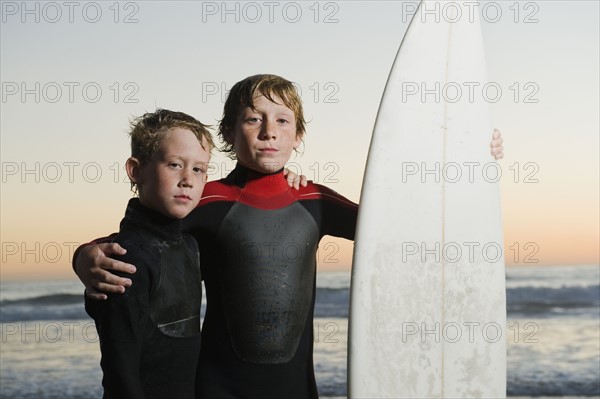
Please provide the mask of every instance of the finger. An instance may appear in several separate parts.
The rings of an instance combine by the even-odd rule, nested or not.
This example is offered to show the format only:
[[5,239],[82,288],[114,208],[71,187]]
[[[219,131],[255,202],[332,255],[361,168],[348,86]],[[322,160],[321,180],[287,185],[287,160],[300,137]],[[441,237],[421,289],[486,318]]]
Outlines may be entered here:
[[304,187],[306,187],[308,184],[308,180],[306,176],[302,175],[301,177],[301,181],[300,184]]
[[493,139],[497,139],[501,137],[501,132],[497,129],[495,127],[493,134]]
[[503,153],[503,146],[499,145],[501,146],[497,146],[492,149],[492,154],[494,155],[498,155],[502,153]]
[[107,284],[120,286],[129,287],[132,285],[132,280],[126,277],[122,277],[112,273],[116,270],[112,269],[111,268],[111,272],[105,270],[99,273],[99,280],[102,282]]
[[289,175],[289,170],[286,168],[284,168],[283,172],[283,176],[286,177],[287,177],[288,173]]
[[105,243],[103,244],[99,244],[98,247],[105,255],[105,256],[118,255],[124,255],[127,251],[117,243]]
[[303,179],[299,176],[295,176],[297,177],[294,177],[294,187],[296,190],[300,190],[300,184],[302,180]]
[[501,138],[497,139],[495,139],[490,142],[490,146],[491,148],[495,148],[501,146],[503,143],[503,139]]
[[298,189],[298,185],[297,183],[298,177],[294,174],[289,174],[287,177],[288,186],[292,188],[294,188]]
[[95,281],[93,284],[93,289],[98,292],[107,293],[123,294],[124,293],[126,289],[124,286],[107,284],[99,281]]
[[106,294],[97,291],[92,287],[90,288],[86,288],[85,293],[86,296],[91,299],[98,300],[105,300],[108,298]]
[[494,157],[497,160],[502,159],[504,156],[503,149],[504,148],[500,147],[492,150],[491,153]]
[[105,270],[108,270],[122,272],[130,274],[134,274],[136,272],[136,268],[134,265],[124,262],[116,260],[110,258],[106,258],[106,260],[97,266]]

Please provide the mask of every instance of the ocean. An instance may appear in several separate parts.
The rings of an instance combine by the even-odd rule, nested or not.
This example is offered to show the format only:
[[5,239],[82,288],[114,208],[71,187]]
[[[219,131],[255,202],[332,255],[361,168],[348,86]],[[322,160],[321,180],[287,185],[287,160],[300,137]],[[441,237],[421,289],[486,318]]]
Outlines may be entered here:
[[[600,396],[600,268],[596,266],[557,266],[507,268],[507,293],[508,323],[507,330],[508,356],[507,375],[509,396]],[[0,398],[68,399],[102,397],[99,344],[94,324],[84,311],[81,283],[74,281],[32,281],[24,282],[6,281],[0,283]],[[344,397],[346,393],[347,322],[350,278],[349,272],[320,272],[317,277],[317,298],[314,323],[314,361],[319,392],[322,397]]]

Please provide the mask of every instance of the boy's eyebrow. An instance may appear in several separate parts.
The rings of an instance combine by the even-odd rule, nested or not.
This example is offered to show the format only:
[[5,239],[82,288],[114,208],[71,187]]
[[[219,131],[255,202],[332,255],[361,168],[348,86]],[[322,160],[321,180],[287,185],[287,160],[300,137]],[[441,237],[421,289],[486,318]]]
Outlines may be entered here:
[[[186,158],[186,156],[185,155],[177,154],[166,154],[165,153],[164,158]],[[208,164],[210,161],[209,162],[199,161],[195,161],[195,163],[203,163]]]
[[[286,105],[285,104],[275,103],[276,104],[281,106],[285,109],[283,109],[276,112],[288,112],[294,113],[294,111]],[[261,112],[261,109],[258,108],[252,105],[253,106],[248,106],[241,108],[244,109],[249,108],[254,111],[259,112]]]

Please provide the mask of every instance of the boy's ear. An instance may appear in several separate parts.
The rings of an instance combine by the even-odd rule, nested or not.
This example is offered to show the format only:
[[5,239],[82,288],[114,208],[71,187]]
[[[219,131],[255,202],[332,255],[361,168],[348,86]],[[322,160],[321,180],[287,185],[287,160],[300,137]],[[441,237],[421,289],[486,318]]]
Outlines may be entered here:
[[294,150],[297,150],[300,146],[302,142],[302,138],[303,136],[299,134],[296,134],[296,135],[293,147]]
[[133,157],[129,157],[126,162],[125,169],[126,167],[126,172],[131,182],[137,184],[141,184],[141,163],[137,158]]

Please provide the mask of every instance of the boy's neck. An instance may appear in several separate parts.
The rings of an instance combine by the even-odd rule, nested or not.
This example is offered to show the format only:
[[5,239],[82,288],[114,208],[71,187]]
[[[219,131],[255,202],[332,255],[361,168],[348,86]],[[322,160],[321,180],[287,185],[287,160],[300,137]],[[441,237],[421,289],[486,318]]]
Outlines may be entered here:
[[286,180],[283,176],[283,168],[280,169],[272,173],[261,173],[244,166],[238,162],[235,169],[228,178],[233,178],[233,183],[246,190],[251,191],[264,191],[266,195],[285,191],[289,188]]
[[143,205],[138,198],[131,198],[128,204],[125,216],[121,223],[121,228],[126,224],[133,224],[145,230],[150,232],[159,237],[166,240],[177,239],[181,237],[181,220],[169,217],[158,211]]
[[264,172],[258,171],[250,167],[246,166],[242,164],[238,161],[236,164],[236,169],[247,171],[248,175],[248,178],[261,178],[259,177],[274,175],[282,173],[284,168],[283,167],[276,169],[273,166],[273,171],[271,172]]

